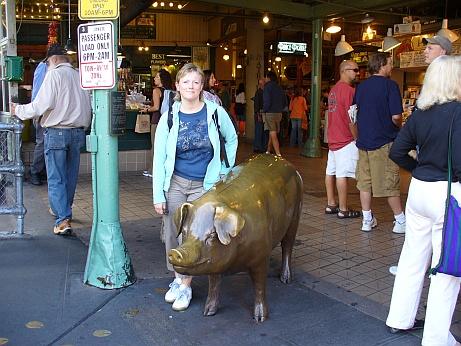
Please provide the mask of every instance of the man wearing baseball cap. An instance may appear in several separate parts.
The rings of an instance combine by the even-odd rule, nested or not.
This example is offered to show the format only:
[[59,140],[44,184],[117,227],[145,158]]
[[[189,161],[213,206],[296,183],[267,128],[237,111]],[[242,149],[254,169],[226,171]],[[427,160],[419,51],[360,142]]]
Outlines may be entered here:
[[437,35],[432,37],[423,39],[423,42],[426,43],[426,47],[424,51],[425,61],[428,65],[429,64],[438,57],[444,55],[451,55],[452,45],[449,39],[443,36]]
[[51,209],[56,216],[54,228],[54,235],[66,235],[71,233],[72,206],[77,182],[80,158],[80,149],[85,145],[85,129],[90,125],[91,117],[90,94],[81,88],[79,74],[71,65],[64,49],[59,45],[53,45],[48,49],[46,62],[48,66],[48,70],[36,97],[31,103],[23,105],[11,104],[10,108],[11,114],[23,120],[41,117],[40,123],[44,130],[44,147],[48,186],[48,196]]

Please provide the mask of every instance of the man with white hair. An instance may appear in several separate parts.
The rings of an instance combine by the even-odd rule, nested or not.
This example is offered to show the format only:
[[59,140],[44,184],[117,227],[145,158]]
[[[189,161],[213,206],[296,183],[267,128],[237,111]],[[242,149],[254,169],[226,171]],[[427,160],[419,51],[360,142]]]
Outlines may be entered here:
[[12,103],[10,109],[12,114],[23,120],[35,118],[41,116],[40,125],[45,128],[44,137],[44,146],[48,185],[48,194],[51,210],[56,216],[53,232],[57,235],[66,235],[71,232],[72,206],[77,182],[80,159],[80,149],[85,145],[85,129],[90,125],[91,117],[91,110],[89,93],[80,87],[79,73],[71,65],[64,49],[56,44],[49,47],[47,54],[48,71],[36,98],[31,103],[24,105],[17,105]]

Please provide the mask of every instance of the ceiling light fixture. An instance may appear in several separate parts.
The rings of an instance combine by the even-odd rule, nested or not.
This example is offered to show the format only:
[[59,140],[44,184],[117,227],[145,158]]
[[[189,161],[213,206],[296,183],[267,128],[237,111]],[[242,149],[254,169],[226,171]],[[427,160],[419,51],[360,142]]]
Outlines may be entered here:
[[374,21],[374,17],[370,16],[369,13],[366,13],[364,17],[365,18],[362,18],[360,22],[363,24],[368,24]]
[[227,61],[231,58],[230,57],[228,54],[224,54],[226,55],[223,55],[222,59],[223,57],[223,60]]
[[437,33],[437,35],[446,37],[451,42],[455,42],[457,39],[458,41],[459,36],[451,30],[448,29],[448,19],[444,18],[442,22],[442,27]]
[[341,32],[341,27],[338,25],[334,23],[330,23],[332,24],[325,30],[327,33],[334,34],[339,32],[340,30]]
[[75,47],[72,42],[71,37],[71,7],[70,0],[68,0],[68,38],[66,44],[64,48],[66,51],[68,55],[72,55],[76,53],[76,51]]
[[345,40],[345,35],[341,35],[341,39],[337,44],[335,50],[335,56],[341,56],[349,53],[353,51],[354,50],[352,46],[348,43]]
[[392,32],[392,28],[388,28],[387,35],[384,39],[382,48],[383,52],[387,52],[401,45],[402,43],[395,38],[393,36]]
[[267,14],[264,15],[262,20],[264,24],[268,24],[270,20]]

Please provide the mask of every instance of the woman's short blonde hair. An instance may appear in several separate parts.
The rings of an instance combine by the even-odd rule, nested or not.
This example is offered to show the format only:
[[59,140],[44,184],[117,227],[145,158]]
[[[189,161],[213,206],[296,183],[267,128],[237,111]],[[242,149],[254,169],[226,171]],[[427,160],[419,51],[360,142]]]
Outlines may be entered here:
[[417,101],[417,106],[419,109],[426,110],[437,104],[442,104],[453,101],[461,101],[461,56],[440,56],[431,63],[427,69],[420,95]]
[[[202,69],[196,65],[192,63],[187,63],[180,69],[176,75],[176,83],[180,83],[179,82],[185,75],[189,73],[194,72],[198,73],[201,77],[202,85],[202,89],[199,97],[200,101],[203,101],[203,88],[205,77],[204,73]],[[181,101],[181,96],[179,92],[180,91],[176,91],[175,101]]]

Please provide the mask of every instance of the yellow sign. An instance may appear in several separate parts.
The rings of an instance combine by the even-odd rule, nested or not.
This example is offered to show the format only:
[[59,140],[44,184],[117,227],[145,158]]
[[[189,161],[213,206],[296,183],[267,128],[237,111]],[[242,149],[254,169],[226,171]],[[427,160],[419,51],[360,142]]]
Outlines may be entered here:
[[80,20],[111,20],[119,18],[119,0],[79,0],[78,4],[79,16]]

